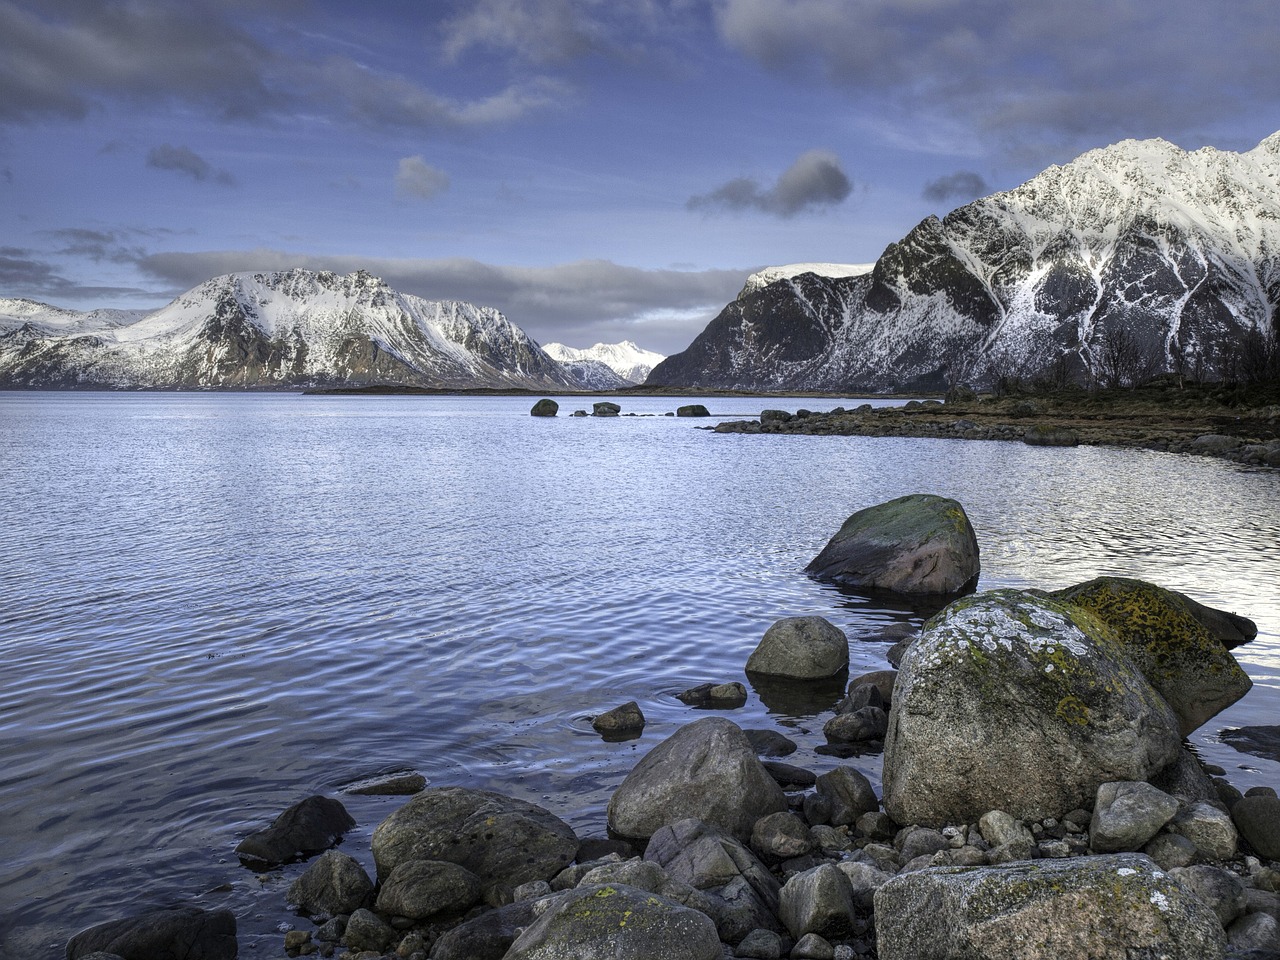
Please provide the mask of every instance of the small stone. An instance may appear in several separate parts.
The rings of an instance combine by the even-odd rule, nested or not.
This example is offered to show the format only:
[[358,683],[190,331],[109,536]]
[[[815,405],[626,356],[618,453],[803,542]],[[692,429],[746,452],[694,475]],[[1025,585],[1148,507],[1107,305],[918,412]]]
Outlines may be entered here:
[[1144,782],[1110,782],[1100,785],[1090,827],[1091,849],[1098,854],[1139,850],[1178,812],[1179,804],[1176,798]]
[[1258,951],[1273,957],[1280,951],[1280,925],[1274,917],[1264,913],[1250,913],[1236,920],[1227,929],[1228,941],[1234,952],[1247,955],[1250,951]]
[[518,885],[513,891],[513,903],[527,900],[534,900],[549,895],[553,892],[551,884],[545,880],[534,880]]
[[759,756],[776,757],[783,757],[789,755],[797,750],[797,743],[775,730],[749,729],[744,729],[744,733]]
[[734,952],[736,957],[746,960],[779,960],[782,955],[782,941],[780,936],[772,931],[759,928],[750,932],[738,944]]
[[1238,843],[1238,833],[1229,815],[1206,801],[1191,805],[1182,811],[1169,823],[1168,828],[1192,841],[1205,859],[1216,860],[1226,860],[1235,856]]
[[790,953],[791,960],[834,960],[834,948],[827,940],[815,933],[809,933],[800,938]]
[[1142,850],[1163,869],[1167,871],[1180,867],[1189,866],[1195,862],[1197,851],[1195,844],[1187,838],[1180,835],[1165,832],[1157,834]]
[[859,816],[856,822],[856,829],[858,834],[869,839],[878,841],[891,840],[896,836],[899,827],[888,814],[878,811],[872,811]]
[[646,720],[637,702],[633,700],[612,709],[594,718],[592,722],[593,728],[598,732],[605,735],[638,734],[643,730]]
[[1228,926],[1243,913],[1247,905],[1244,888],[1239,879],[1229,871],[1207,864],[1171,869],[1169,874],[1210,908],[1224,927]]

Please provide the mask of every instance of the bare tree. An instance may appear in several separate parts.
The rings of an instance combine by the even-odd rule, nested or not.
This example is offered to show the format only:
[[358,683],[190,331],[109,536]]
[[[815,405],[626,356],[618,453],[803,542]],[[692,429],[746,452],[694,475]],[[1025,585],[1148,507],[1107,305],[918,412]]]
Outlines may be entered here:
[[1228,379],[1241,383],[1254,384],[1280,380],[1280,348],[1275,331],[1265,331],[1257,326],[1243,332],[1230,354]]
[[1116,325],[1103,328],[1097,338],[1094,353],[1094,373],[1100,385],[1106,388],[1135,387],[1154,374],[1156,363],[1131,330],[1126,327]]

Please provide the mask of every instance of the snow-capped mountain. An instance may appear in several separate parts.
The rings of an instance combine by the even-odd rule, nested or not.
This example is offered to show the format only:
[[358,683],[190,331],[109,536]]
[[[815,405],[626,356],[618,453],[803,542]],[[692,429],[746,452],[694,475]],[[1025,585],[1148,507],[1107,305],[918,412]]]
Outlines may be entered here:
[[803,274],[810,273],[827,278],[837,278],[861,276],[871,272],[875,263],[859,264],[816,263],[797,263],[765,268],[749,276],[739,294],[739,298],[759,290],[779,280],[790,279]]
[[429,301],[394,291],[381,280],[361,270],[348,276],[302,270],[232,274],[207,281],[155,312],[96,311],[80,314],[25,300],[0,300],[0,387],[201,388],[270,388],[381,383],[452,388],[572,388],[579,386],[520,329],[495,310],[452,301]]
[[587,349],[575,349],[555,342],[543,345],[544,351],[554,359],[565,364],[595,361],[604,365],[615,373],[623,382],[619,386],[643,383],[654,366],[666,359],[663,355],[642,349],[632,341],[624,340],[617,344],[598,343]]
[[654,368],[649,384],[750,389],[934,389],[962,380],[985,384],[1000,376],[1060,376],[1084,382],[1103,378],[1118,339],[1129,342],[1135,373],[1175,370],[1212,379],[1227,374],[1243,340],[1274,335],[1280,292],[1280,137],[1279,132],[1244,154],[1205,148],[1190,153],[1162,140],[1126,141],[1087,153],[1067,165],[1051,167],[1015,189],[974,201],[942,218],[930,217],[885,251],[868,274],[830,277],[813,270],[782,277],[754,290],[749,285],[686,350]]

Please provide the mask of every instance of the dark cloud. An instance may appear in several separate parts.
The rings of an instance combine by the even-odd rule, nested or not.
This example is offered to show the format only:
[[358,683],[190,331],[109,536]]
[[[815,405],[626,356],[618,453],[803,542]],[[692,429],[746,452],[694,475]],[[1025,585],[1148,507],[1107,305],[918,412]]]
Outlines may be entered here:
[[147,254],[145,248],[136,242],[141,231],[107,231],[84,228],[63,228],[41,232],[41,236],[47,237],[61,244],[56,251],[56,255],[86,258],[96,263],[106,262],[115,263],[135,263]]
[[77,283],[61,275],[55,266],[43,258],[40,253],[28,249],[12,247],[0,247],[0,288],[5,295],[38,299],[54,296],[62,301],[84,302],[88,307],[101,306],[103,301],[142,297],[154,299],[155,293],[135,288],[127,288],[97,285],[88,286]]
[[715,0],[717,26],[724,41],[770,68],[801,76],[814,70],[858,100],[901,107],[903,115],[969,131],[1003,136],[1007,142],[1103,140],[1191,132],[1222,117],[1245,117],[1275,100],[1274,51],[1280,40],[1280,4],[1250,0],[1232,6],[1230,14],[1200,0],[1166,0],[1156,18],[1143,4],[1117,4],[1109,0],[1080,0],[1074,3],[1031,3],[1015,0]]
[[755,210],[787,218],[809,209],[833,206],[843,202],[852,190],[852,183],[841,167],[837,156],[826,151],[814,150],[803,154],[782,174],[773,186],[766,188],[754,179],[745,177],[732,180],[709,193],[692,197],[687,202],[688,209],[711,211],[721,210],[734,211]]
[[960,171],[935,179],[926,184],[922,192],[923,198],[931,202],[940,203],[951,201],[968,201],[989,194],[990,189],[984,178],[975,172],[969,171]]
[[210,181],[227,186],[235,186],[235,179],[229,172],[215,169],[203,158],[186,146],[174,146],[166,143],[151,149],[148,153],[146,161],[147,166],[155,169],[173,171],[185,174],[200,182]]
[[305,13],[305,5],[278,2],[256,5],[230,0],[196,0],[178,5],[167,0],[45,2],[0,1],[0,122],[29,122],[48,118],[79,119],[110,101],[149,106],[179,104],[231,119],[272,119],[309,113],[364,126],[457,127],[504,122],[547,105],[563,93],[561,87],[543,78],[527,78],[475,99],[459,100],[436,94],[413,79],[367,66],[339,53],[315,52],[314,36],[292,21]]
[[397,260],[360,257],[327,257],[261,249],[202,253],[159,253],[144,258],[140,264],[145,274],[169,285],[174,296],[214,276],[239,271],[283,270],[298,267],[347,273],[363,268],[385,279],[394,289],[431,299],[449,299],[496,307],[540,342],[561,341],[574,346],[630,338],[651,349],[669,353],[683,349],[741,288],[749,270],[712,270],[706,271],[648,270],[594,260],[538,268],[501,266],[465,259],[435,260]]

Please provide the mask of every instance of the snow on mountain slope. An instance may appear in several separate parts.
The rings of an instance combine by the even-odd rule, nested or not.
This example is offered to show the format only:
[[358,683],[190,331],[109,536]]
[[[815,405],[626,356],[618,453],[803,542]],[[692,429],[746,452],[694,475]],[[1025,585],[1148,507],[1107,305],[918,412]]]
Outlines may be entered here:
[[87,312],[73,311],[26,299],[0,298],[0,334],[8,333],[26,326],[39,335],[88,334],[112,329],[135,322],[145,315],[145,311],[98,309]]
[[[573,385],[557,364],[496,310],[450,301],[429,301],[395,291],[363,270],[347,276],[301,270],[283,272],[233,274],[208,280],[160,309],[119,324],[77,328],[74,319],[63,322],[66,332],[34,322],[0,332],[0,385],[40,387],[94,386],[115,387],[271,387],[389,383],[443,387],[564,387]],[[45,307],[26,309],[38,318],[71,313]]]
[[779,280],[790,279],[805,273],[812,273],[820,277],[833,278],[853,277],[865,275],[874,268],[874,264],[798,263],[794,264],[769,267],[752,274],[748,277],[739,296],[743,296],[757,291]]
[[1161,140],[1127,141],[1086,153],[1069,164],[1051,167],[1017,188],[974,201],[940,219],[930,216],[886,250],[867,274],[827,277],[811,272],[784,276],[730,303],[685,352],[668,359],[650,376],[650,384],[757,389],[935,389],[960,380],[989,383],[1003,376],[1063,376],[1082,383],[1109,379],[1108,354],[1120,338],[1131,339],[1136,355],[1130,377],[1172,369],[1211,379],[1227,375],[1248,337],[1273,337],[1280,298],[1280,132],[1244,154],[1206,148],[1189,152]]
[[624,381],[622,385],[643,383],[652,368],[665,359],[663,355],[642,349],[632,341],[624,340],[617,344],[598,343],[587,349],[576,349],[557,343],[544,344],[543,349],[549,356],[561,363],[572,363],[586,361],[596,361],[605,365]]

